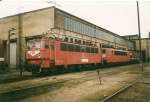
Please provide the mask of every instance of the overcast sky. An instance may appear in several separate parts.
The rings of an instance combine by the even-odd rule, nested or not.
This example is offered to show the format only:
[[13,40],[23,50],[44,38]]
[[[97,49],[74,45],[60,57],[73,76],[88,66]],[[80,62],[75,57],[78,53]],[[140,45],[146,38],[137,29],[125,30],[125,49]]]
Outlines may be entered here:
[[[84,19],[88,21],[113,32],[120,35],[127,35],[138,34],[137,15],[136,1],[135,0],[125,1],[120,0],[116,1],[108,0],[103,1],[101,0],[55,0],[55,6],[68,12],[74,15]],[[0,18],[11,15],[21,12],[29,11],[41,8],[52,6],[52,4],[46,2],[46,0],[2,0],[0,3]],[[148,33],[150,30],[150,1],[139,1],[140,13],[141,25],[141,29],[142,37],[148,37]]]

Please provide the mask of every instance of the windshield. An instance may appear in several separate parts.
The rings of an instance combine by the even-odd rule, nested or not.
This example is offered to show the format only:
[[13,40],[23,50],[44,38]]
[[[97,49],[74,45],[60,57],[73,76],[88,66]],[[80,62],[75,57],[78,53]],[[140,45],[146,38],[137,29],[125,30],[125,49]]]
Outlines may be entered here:
[[28,41],[27,42],[27,47],[29,50],[34,49],[38,50],[39,48],[40,50],[40,40],[30,40]]

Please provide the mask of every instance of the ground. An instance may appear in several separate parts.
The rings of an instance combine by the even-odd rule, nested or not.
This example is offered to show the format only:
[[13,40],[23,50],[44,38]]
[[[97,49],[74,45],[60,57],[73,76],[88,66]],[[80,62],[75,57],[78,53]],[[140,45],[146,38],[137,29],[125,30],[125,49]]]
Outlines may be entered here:
[[126,90],[112,98],[111,100],[105,102],[149,102],[150,100],[150,96],[149,98],[150,92],[150,68],[147,67],[143,73],[141,78],[138,80],[137,80],[135,84],[134,84]]
[[[7,77],[5,78],[4,74],[0,79],[0,96],[1,102],[30,102],[98,102],[108,96],[115,92],[117,90],[131,82],[138,78],[142,76],[141,72],[139,69],[139,64],[135,64],[133,65],[129,65],[125,66],[108,68],[102,69],[100,70],[101,84],[96,71],[97,70],[72,73],[61,75],[53,76],[39,77],[35,77],[29,78],[26,76],[31,76],[28,74],[24,74],[26,77],[24,78],[19,78],[19,81],[17,78],[13,78],[16,80],[12,81],[10,81]],[[150,67],[146,66],[144,71],[149,71]],[[14,75],[15,77],[18,75]]]

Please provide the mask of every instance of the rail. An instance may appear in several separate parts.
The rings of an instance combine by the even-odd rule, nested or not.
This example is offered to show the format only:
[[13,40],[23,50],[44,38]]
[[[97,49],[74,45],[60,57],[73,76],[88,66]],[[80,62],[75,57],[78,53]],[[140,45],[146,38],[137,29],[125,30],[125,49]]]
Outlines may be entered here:
[[106,102],[110,100],[114,97],[123,92],[132,86],[137,83],[140,78],[139,77],[133,81],[120,89],[115,92],[102,100],[99,102]]

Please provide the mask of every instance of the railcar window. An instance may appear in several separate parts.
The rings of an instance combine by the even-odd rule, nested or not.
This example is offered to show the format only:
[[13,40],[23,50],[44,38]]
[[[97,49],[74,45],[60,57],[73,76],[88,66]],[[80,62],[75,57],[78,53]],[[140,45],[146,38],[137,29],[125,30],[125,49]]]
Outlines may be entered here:
[[127,52],[117,51],[115,51],[114,54],[117,55],[123,56],[127,56]]
[[67,44],[63,43],[61,43],[61,50],[63,51],[67,51]]
[[91,51],[90,50],[91,48],[90,47],[86,47],[86,52],[90,53]]
[[95,53],[98,53],[98,48],[95,48]]
[[81,46],[81,52],[86,52],[86,47],[85,46]]
[[96,49],[92,48],[91,49],[91,53],[92,53],[96,52],[94,50]]
[[79,45],[75,45],[75,52],[80,52],[80,46]]
[[83,46],[78,45],[70,44],[61,43],[61,50],[63,51],[67,51],[80,52],[94,53],[98,53],[98,48],[95,48]]
[[68,44],[68,51],[74,51],[74,45],[72,44]]

